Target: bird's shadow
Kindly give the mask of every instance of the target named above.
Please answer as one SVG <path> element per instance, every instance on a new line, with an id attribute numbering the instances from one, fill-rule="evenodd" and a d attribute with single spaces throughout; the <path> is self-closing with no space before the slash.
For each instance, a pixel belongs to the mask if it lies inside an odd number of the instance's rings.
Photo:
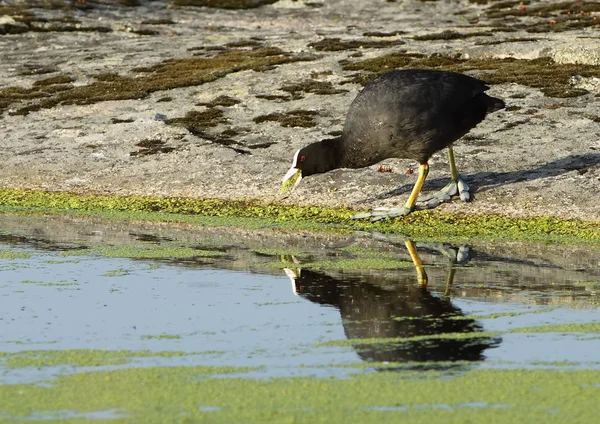
<path id="1" fill-rule="evenodd" d="M 557 176 L 575 170 L 582 170 L 600 164 L 600 153 L 587 153 L 580 155 L 571 155 L 531 170 L 525 170 L 506 172 L 479 172 L 467 175 L 461 174 L 471 189 L 471 193 L 484 192 L 501 186 L 524 181 L 528 181 Z M 389 198 L 408 193 L 412 190 L 414 183 L 404 185 L 375 197 L 364 199 L 367 201 L 375 201 Z M 449 181 L 448 177 L 426 180 L 422 191 L 429 191 L 438 190 L 445 186 Z"/>

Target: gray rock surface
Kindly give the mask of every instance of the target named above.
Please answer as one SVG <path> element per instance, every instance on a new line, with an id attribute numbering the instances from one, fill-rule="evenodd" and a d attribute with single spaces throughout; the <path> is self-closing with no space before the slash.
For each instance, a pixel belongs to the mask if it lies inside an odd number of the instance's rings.
<path id="1" fill-rule="evenodd" d="M 254 9 L 230 10 L 199 7 L 170 7 L 163 1 L 142 1 L 138 7 L 123 7 L 107 1 L 94 3 L 92 8 L 31 8 L 38 19 L 23 33 L 23 21 L 5 10 L 21 2 L 3 0 L 0 12 L 0 102 L 10 87 L 31 88 L 36 81 L 63 74 L 72 78 L 74 87 L 92 83 L 99 74 L 113 73 L 134 78 L 143 74 L 136 68 L 153 66 L 168 59 L 189 58 L 202 49 L 248 40 L 295 54 L 314 55 L 313 60 L 284 64 L 260 70 L 241 70 L 200 85 L 151 92 L 140 99 L 111 100 L 87 104 L 62 104 L 17 115 L 20 104 L 10 104 L 0 116 L 0 187 L 122 195 L 142 195 L 232 199 L 256 199 L 260 202 L 357 208 L 402 205 L 414 183 L 417 164 L 407 160 L 391 159 L 381 163 L 393 172 L 378 172 L 379 165 L 359 170 L 341 170 L 305 179 L 293 194 L 284 198 L 280 193 L 280 182 L 298 148 L 341 130 L 348 106 L 361 87 L 347 81 L 355 72 L 342 69 L 341 60 L 359 61 L 403 50 L 423 54 L 457 55 L 464 58 L 551 58 L 560 63 L 598 64 L 598 27 L 593 25 L 564 31 L 532 33 L 527 30 L 501 31 L 486 12 L 490 6 L 461 1 L 370 1 L 333 0 L 314 2 L 284 0 Z M 599 86 L 596 79 L 579 77 L 574 69 L 571 83 L 589 90 L 589 94 L 568 98 L 547 97 L 538 89 L 516 83 L 493 85 L 489 94 L 505 99 L 510 109 L 494 113 L 455 146 L 458 168 L 474 191 L 474 201 L 468 204 L 455 200 L 440 207 L 443 211 L 469 213 L 499 213 L 517 217 L 543 215 L 599 221 L 600 151 Z M 220 106 L 226 120 L 205 131 L 214 136 L 230 129 L 237 144 L 225 145 L 191 134 L 184 126 L 167 125 L 163 119 L 182 117 L 189 111 L 204 111 L 208 107 L 196 105 L 224 95 L 241 101 L 233 106 Z M 308 45 L 326 38 L 339 38 L 343 40 L 401 40 L 406 44 L 319 52 Z M 326 95 L 307 92 L 288 101 L 266 99 L 257 95 L 289 96 L 281 87 L 311 79 L 329 83 L 341 92 Z M 315 111 L 313 127 L 283 127 L 277 122 L 254 123 L 256 116 L 295 110 Z M 444 186 L 450 176 L 444 150 L 434 155 L 424 191 Z M 494 34 L 449 40 L 418 41 L 413 38 L 446 30 L 464 33 L 490 31 Z M 165 151 L 140 156 L 138 144 L 145 140 L 159 140 Z M 42 31 L 68 15 L 77 30 Z M 403 31 L 395 36 L 364 36 L 369 32 L 389 33 Z M 521 24 L 548 18 L 522 17 Z M 45 67 L 50 73 L 27 72 Z M 511 38 L 517 41 L 484 44 Z M 518 41 L 519 37 L 532 37 L 536 40 Z M 584 15 L 591 19 L 598 11 Z M 102 27 L 108 30 L 80 30 Z"/>

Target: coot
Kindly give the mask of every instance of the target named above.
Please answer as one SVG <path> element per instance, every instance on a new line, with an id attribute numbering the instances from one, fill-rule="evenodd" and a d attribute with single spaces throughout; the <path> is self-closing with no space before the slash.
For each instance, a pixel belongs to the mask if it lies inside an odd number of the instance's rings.
<path id="1" fill-rule="evenodd" d="M 387 217 L 392 218 L 408 214 L 414 210 L 417 200 L 425 202 L 425 207 L 432 208 L 458 194 L 463 201 L 470 200 L 469 189 L 457 172 L 451 144 L 467 133 L 485 118 L 487 114 L 506 107 L 504 102 L 485 93 L 489 88 L 484 82 L 466 75 L 448 71 L 409 69 L 397 70 L 380 75 L 364 87 L 351 104 L 346 119 L 341 137 L 314 142 L 294 153 L 292 165 L 283 178 L 283 190 L 291 186 L 292 190 L 298 185 L 302 178 L 340 168 L 364 168 L 388 158 L 403 158 L 416 160 L 420 164 L 418 178 L 404 207 L 388 208 L 378 208 L 369 213 L 357 215 L 353 218 L 371 217 L 375 220 Z M 435 152 L 447 147 L 452 181 L 439 192 L 425 197 L 418 197 L 428 172 L 428 160 Z"/>

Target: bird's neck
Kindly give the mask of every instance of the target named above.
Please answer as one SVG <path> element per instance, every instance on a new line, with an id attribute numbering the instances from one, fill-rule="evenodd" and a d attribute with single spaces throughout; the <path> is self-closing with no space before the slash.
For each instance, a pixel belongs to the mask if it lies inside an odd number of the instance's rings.
<path id="1" fill-rule="evenodd" d="M 321 164 L 322 168 L 319 172 L 327 172 L 336 169 L 340 168 L 345 167 L 344 162 L 344 157 L 342 147 L 342 141 L 341 137 L 331 139 L 326 139 L 319 142 L 322 150 L 322 162 Z"/>

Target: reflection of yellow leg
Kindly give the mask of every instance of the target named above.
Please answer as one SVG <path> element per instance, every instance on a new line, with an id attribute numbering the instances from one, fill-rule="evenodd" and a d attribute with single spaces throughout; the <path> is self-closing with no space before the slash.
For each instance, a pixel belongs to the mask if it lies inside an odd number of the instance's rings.
<path id="1" fill-rule="evenodd" d="M 406 240 L 405 245 L 409 253 L 414 264 L 415 268 L 417 272 L 417 276 L 418 284 L 422 286 L 427 286 L 428 278 L 427 280 L 427 275 L 424 269 L 415 247 L 414 243 L 410 240 Z"/>
<path id="2" fill-rule="evenodd" d="M 419 174 L 417 180 L 405 206 L 409 211 L 412 211 L 416 202 L 422 187 L 427 176 L 428 175 L 429 167 L 428 163 L 423 163 L 425 164 L 420 164 L 419 169 Z"/>
<path id="3" fill-rule="evenodd" d="M 453 284 L 454 277 L 456 270 L 454 267 L 454 262 L 452 262 L 450 268 L 446 281 L 445 286 L 444 299 L 449 299 L 451 294 L 451 291 Z"/>

